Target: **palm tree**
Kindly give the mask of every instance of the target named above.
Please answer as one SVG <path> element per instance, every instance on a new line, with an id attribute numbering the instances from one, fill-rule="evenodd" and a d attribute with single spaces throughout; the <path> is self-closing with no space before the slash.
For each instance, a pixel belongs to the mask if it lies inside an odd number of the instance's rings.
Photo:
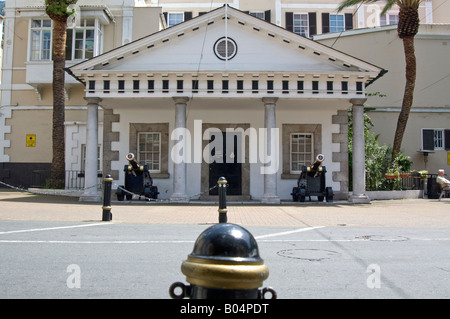
<path id="1" fill-rule="evenodd" d="M 67 18 L 74 13 L 74 10 L 70 10 L 68 6 L 76 4 L 77 0 L 45 0 L 45 8 L 46 14 L 53 20 L 53 36 L 52 40 L 53 46 L 52 50 L 53 68 L 53 113 L 52 136 L 52 152 L 53 150 L 51 169 L 50 187 L 55 188 L 60 188 L 64 187 L 65 181 L 65 130 L 64 126 L 65 116 L 65 70 L 65 54 L 67 23 Z"/>
<path id="2" fill-rule="evenodd" d="M 403 42 L 404 52 L 406 64 L 406 82 L 401 110 L 398 118 L 396 130 L 394 138 L 392 153 L 392 162 L 396 158 L 400 151 L 402 141 L 413 102 L 416 79 L 416 61 L 414 40 L 419 28 L 419 16 L 418 11 L 419 5 L 425 0 L 345 0 L 338 6 L 338 11 L 355 5 L 368 3 L 385 2 L 385 6 L 380 14 L 384 14 L 396 4 L 399 8 L 399 20 L 397 30 L 399 36 Z"/>

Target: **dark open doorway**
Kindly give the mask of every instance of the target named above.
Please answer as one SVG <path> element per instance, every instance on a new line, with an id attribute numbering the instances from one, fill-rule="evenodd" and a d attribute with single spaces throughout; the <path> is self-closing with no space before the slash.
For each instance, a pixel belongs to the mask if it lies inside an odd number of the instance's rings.
<path id="1" fill-rule="evenodd" d="M 209 164 L 209 186 L 210 188 L 209 195 L 218 195 L 218 189 L 214 187 L 220 177 L 225 177 L 228 183 L 227 192 L 228 195 L 242 195 L 242 177 L 241 142 L 240 140 L 241 136 L 233 132 L 221 132 L 212 134 L 209 142 L 215 146 L 211 151 L 211 155 L 214 160 L 213 162 Z"/>

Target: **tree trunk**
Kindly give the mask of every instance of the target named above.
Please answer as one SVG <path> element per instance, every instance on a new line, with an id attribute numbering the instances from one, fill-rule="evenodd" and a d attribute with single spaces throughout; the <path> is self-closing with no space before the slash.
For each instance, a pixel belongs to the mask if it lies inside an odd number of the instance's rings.
<path id="1" fill-rule="evenodd" d="M 396 131 L 394 136 L 394 140 L 392 154 L 392 162 L 400 151 L 402 141 L 406 127 L 412 105 L 416 79 L 416 60 L 414 42 L 414 36 L 402 37 L 406 64 L 406 81 L 404 94 L 402 106 L 398 119 Z"/>
<path id="2" fill-rule="evenodd" d="M 63 188 L 65 184 L 65 128 L 64 124 L 65 120 L 65 84 L 65 49 L 66 37 L 67 19 L 61 18 L 59 19 L 53 19 L 54 24 L 53 31 L 53 125 L 52 130 L 53 148 L 53 155 L 51 169 L 51 178 L 50 187 Z"/>

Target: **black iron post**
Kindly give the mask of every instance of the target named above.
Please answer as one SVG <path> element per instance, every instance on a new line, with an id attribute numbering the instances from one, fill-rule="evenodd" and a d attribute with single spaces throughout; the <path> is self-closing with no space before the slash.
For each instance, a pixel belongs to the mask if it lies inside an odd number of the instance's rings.
<path id="1" fill-rule="evenodd" d="M 169 290 L 170 296 L 175 299 L 189 298 L 195 299 L 277 299 L 276 291 L 269 287 L 258 289 L 263 285 L 263 281 L 269 277 L 269 270 L 260 256 L 257 242 L 251 233 L 243 227 L 229 223 L 218 223 L 202 232 L 195 242 L 193 250 L 186 260 L 181 264 L 181 270 L 189 284 L 178 282 L 173 283 Z"/>
<path id="2" fill-rule="evenodd" d="M 226 195 L 227 181 L 225 177 L 220 177 L 217 183 L 218 185 L 219 205 L 219 210 L 218 208 L 219 216 L 219 223 L 227 223 L 227 212 L 226 199 Z"/>
<path id="3" fill-rule="evenodd" d="M 104 187 L 103 206 L 102 208 L 103 212 L 102 217 L 102 221 L 110 221 L 112 220 L 112 216 L 111 209 L 112 209 L 111 204 L 111 192 L 113 177 L 109 174 L 105 176 L 104 181 Z"/>

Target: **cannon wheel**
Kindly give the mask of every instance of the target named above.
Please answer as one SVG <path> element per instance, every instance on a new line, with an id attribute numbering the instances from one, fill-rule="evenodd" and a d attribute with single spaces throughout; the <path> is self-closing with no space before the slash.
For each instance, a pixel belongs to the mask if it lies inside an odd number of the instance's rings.
<path id="1" fill-rule="evenodd" d="M 157 186 L 152 186 L 150 187 L 151 191 L 151 197 L 152 199 L 156 199 L 158 198 L 158 194 L 159 194 Z"/>
<path id="2" fill-rule="evenodd" d="M 305 202 L 306 192 L 307 191 L 303 188 L 301 188 L 300 191 L 300 195 L 299 199 L 300 197 L 300 202 Z"/>
<path id="3" fill-rule="evenodd" d="M 118 201 L 122 201 L 124 200 L 124 196 L 123 191 L 119 188 L 118 188 L 116 192 L 117 198 Z M 125 186 L 121 186 L 119 187 L 124 187 Z"/>
<path id="4" fill-rule="evenodd" d="M 294 187 L 291 194 L 294 202 L 297 202 L 299 198 L 298 197 L 298 187 Z"/>

